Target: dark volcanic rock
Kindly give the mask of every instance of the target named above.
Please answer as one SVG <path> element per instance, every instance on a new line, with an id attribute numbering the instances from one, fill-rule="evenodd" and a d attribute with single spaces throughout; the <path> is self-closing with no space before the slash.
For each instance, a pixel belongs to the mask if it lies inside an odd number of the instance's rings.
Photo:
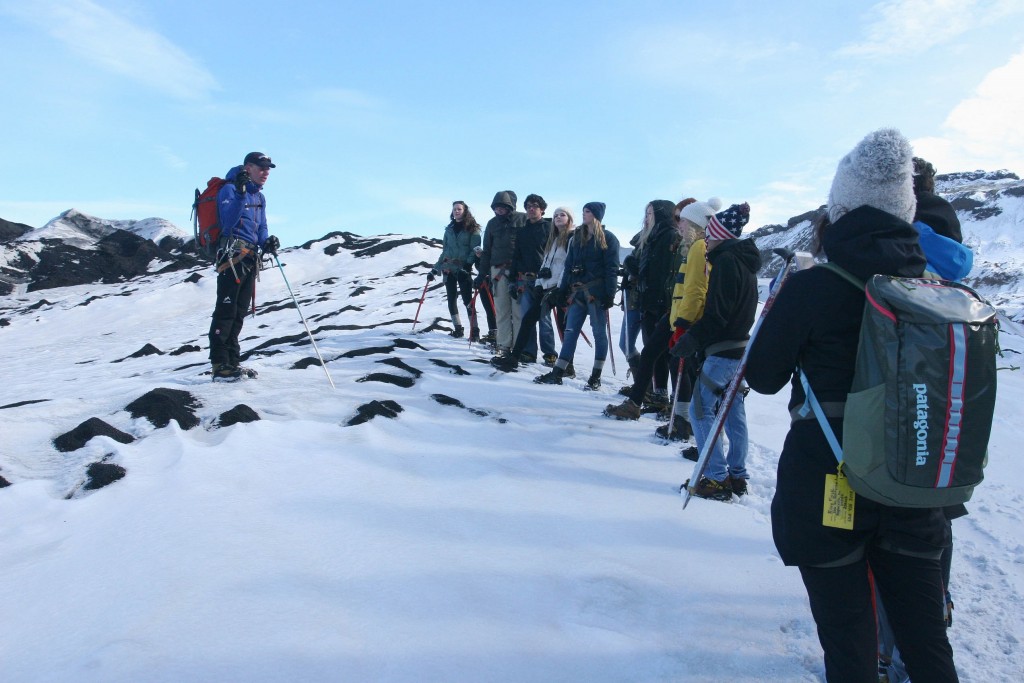
<path id="1" fill-rule="evenodd" d="M 425 350 L 425 347 L 422 346 L 415 342 L 401 338 L 399 338 L 394 341 L 394 347 L 398 348 L 409 349 L 416 349 Z"/>
<path id="2" fill-rule="evenodd" d="M 225 427 L 240 423 L 245 423 L 257 421 L 261 419 L 257 413 L 251 408 L 244 404 L 240 404 L 221 414 L 217 419 L 216 423 L 218 427 Z"/>
<path id="3" fill-rule="evenodd" d="M 303 369 L 307 368 L 311 366 L 321 366 L 320 360 L 316 357 L 306 357 L 297 361 L 292 365 L 291 369 Z"/>
<path id="4" fill-rule="evenodd" d="M 81 448 L 91 439 L 96 436 L 106 436 L 126 445 L 134 441 L 134 437 L 113 427 L 99 418 L 93 416 L 72 430 L 53 439 L 53 444 L 59 452 L 70 452 Z"/>
<path id="5" fill-rule="evenodd" d="M 0 476 L 0 488 L 4 488 L 5 487 L 10 486 L 10 482 L 5 479 L 1 474 Z"/>
<path id="6" fill-rule="evenodd" d="M 151 273 L 150 265 L 155 259 L 166 263 L 164 267 L 154 272 L 162 273 L 194 267 L 197 263 L 194 257 L 180 254 L 176 255 L 162 249 L 152 242 L 126 230 L 116 230 L 98 240 L 96 249 L 83 249 L 63 243 L 58 240 L 40 240 L 47 246 L 39 252 L 40 260 L 30 272 L 33 282 L 27 286 L 30 291 L 95 282 L 114 283 Z"/>
<path id="7" fill-rule="evenodd" d="M 7 242 L 15 239 L 32 230 L 33 228 L 27 225 L 13 222 L 0 218 L 0 242 Z"/>
<path id="8" fill-rule="evenodd" d="M 182 355 L 182 354 L 201 351 L 203 349 L 199 346 L 195 345 L 183 345 L 168 354 L 174 356 Z"/>
<path id="9" fill-rule="evenodd" d="M 189 283 L 195 283 L 201 280 L 203 277 L 202 273 L 194 272 L 182 282 Z"/>
<path id="10" fill-rule="evenodd" d="M 376 361 L 379 363 L 388 365 L 407 372 L 411 374 L 416 378 L 419 378 L 423 373 L 419 370 L 407 364 L 399 358 L 388 358 Z"/>
<path id="11" fill-rule="evenodd" d="M 408 377 L 398 376 L 386 373 L 370 373 L 370 374 L 356 380 L 356 382 L 380 382 L 392 384 L 404 388 L 410 388 L 415 384 L 415 380 Z"/>
<path id="12" fill-rule="evenodd" d="M 156 347 L 151 344 L 147 343 L 142 348 L 126 357 L 112 361 L 114 363 L 119 363 L 132 358 L 138 358 L 151 355 L 164 355 L 164 353 Z"/>
<path id="13" fill-rule="evenodd" d="M 357 414 L 347 422 L 347 425 L 352 426 L 364 423 L 374 418 L 379 416 L 392 419 L 404 410 L 402 406 L 396 402 L 391 400 L 380 401 L 374 400 L 370 402 L 362 405 L 357 410 Z"/>
<path id="14" fill-rule="evenodd" d="M 87 478 L 82 490 L 94 490 L 102 488 L 124 477 L 127 471 L 121 466 L 111 463 L 97 462 L 89 465 L 86 474 Z"/>
<path id="15" fill-rule="evenodd" d="M 470 373 L 462 368 L 458 365 L 449 363 L 443 360 L 437 359 L 429 359 L 431 363 L 450 370 L 453 375 L 463 376 L 470 375 Z"/>
<path id="16" fill-rule="evenodd" d="M 369 347 L 358 349 L 353 349 L 340 355 L 339 358 L 352 358 L 377 354 L 389 354 L 393 352 L 394 346 L 389 347 Z"/>
<path id="17" fill-rule="evenodd" d="M 14 408 L 22 406 L 36 403 L 45 402 L 52 399 L 37 399 L 35 400 L 27 400 L 0 406 L 0 410 L 5 409 Z"/>
<path id="18" fill-rule="evenodd" d="M 460 400 L 443 394 L 432 394 L 430 398 L 436 402 L 442 405 L 464 409 L 475 415 L 482 417 L 491 417 L 493 413 L 483 410 L 466 407 Z M 502 424 L 508 423 L 505 418 L 497 418 L 497 421 Z"/>
<path id="19" fill-rule="evenodd" d="M 165 388 L 157 388 L 148 392 L 131 403 L 125 408 L 134 418 L 143 417 L 147 418 L 157 427 L 161 428 L 167 426 L 172 419 L 176 421 L 181 429 L 188 430 L 200 424 L 200 419 L 195 415 L 195 410 L 200 404 L 189 392 L 181 390 Z"/>

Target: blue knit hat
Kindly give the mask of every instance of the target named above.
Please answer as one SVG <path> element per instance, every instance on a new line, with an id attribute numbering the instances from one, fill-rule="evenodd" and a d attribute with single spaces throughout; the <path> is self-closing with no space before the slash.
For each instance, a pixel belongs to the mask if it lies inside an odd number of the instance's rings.
<path id="1" fill-rule="evenodd" d="M 589 210 L 592 214 L 599 222 L 603 220 L 606 208 L 606 204 L 602 202 L 587 202 L 582 209 Z"/>

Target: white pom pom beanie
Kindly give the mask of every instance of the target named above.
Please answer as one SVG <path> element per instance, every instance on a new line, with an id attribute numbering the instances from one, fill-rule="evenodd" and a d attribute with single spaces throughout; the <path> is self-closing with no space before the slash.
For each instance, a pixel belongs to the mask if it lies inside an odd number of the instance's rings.
<path id="1" fill-rule="evenodd" d="M 684 207 L 680 212 L 680 217 L 689 220 L 695 224 L 701 229 L 705 229 L 710 218 L 716 214 L 722 207 L 722 200 L 716 197 L 712 197 L 705 202 L 694 202 Z"/>
<path id="2" fill-rule="evenodd" d="M 829 220 L 834 223 L 845 214 L 861 206 L 868 205 L 889 213 L 909 223 L 913 221 L 917 202 L 913 190 L 913 152 L 911 146 L 904 136 L 895 128 L 884 128 L 870 133 L 840 160 L 830 191 L 828 201 Z"/>

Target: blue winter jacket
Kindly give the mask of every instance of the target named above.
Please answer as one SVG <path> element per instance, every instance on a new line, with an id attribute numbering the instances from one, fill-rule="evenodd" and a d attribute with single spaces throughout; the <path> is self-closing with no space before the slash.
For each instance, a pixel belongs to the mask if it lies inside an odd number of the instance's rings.
<path id="1" fill-rule="evenodd" d="M 225 177 L 228 182 L 218 192 L 218 209 L 223 238 L 232 239 L 236 238 L 255 244 L 262 248 L 268 236 L 265 208 L 266 201 L 260 187 L 250 180 L 247 184 L 245 192 L 239 194 L 233 182 L 234 178 L 242 171 L 243 166 L 239 165 L 229 170 Z"/>
<path id="2" fill-rule="evenodd" d="M 969 273 L 973 265 L 973 252 L 967 247 L 954 240 L 937 233 L 927 224 L 917 220 L 913 225 L 919 231 L 919 243 L 928 261 L 926 270 L 935 273 L 944 279 L 959 282 Z"/>
<path id="3" fill-rule="evenodd" d="M 577 227 L 569 242 L 560 286 L 567 288 L 577 282 L 588 285 L 588 293 L 598 301 L 610 300 L 615 294 L 617 287 L 617 277 L 619 266 L 619 241 L 610 231 L 605 230 L 607 249 L 602 250 L 598 246 L 596 240 L 592 237 L 584 242 L 582 238 L 583 227 Z"/>

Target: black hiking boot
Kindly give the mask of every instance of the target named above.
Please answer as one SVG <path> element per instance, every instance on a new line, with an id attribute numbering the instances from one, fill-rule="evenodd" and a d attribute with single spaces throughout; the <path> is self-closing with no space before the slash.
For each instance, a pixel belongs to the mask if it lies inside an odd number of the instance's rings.
<path id="1" fill-rule="evenodd" d="M 561 385 L 564 374 L 564 370 L 556 366 L 549 372 L 534 378 L 533 382 L 540 384 L 550 384 Z"/>
<path id="2" fill-rule="evenodd" d="M 519 357 L 519 362 L 525 365 L 530 364 L 534 364 L 538 361 L 536 355 L 528 352 L 522 352 Z"/>
<path id="3" fill-rule="evenodd" d="M 555 363 L 556 363 L 558 358 L 557 354 L 543 354 L 543 365 L 547 367 L 554 367 Z"/>
<path id="4" fill-rule="evenodd" d="M 628 396 L 632 395 L 633 385 L 624 385 L 618 390 L 618 394 L 624 396 Z"/>
<path id="5" fill-rule="evenodd" d="M 212 377 L 213 381 L 233 382 L 242 379 L 243 375 L 239 367 L 231 364 L 222 363 L 220 364 L 213 364 L 212 373 Z"/>
<path id="6" fill-rule="evenodd" d="M 694 462 L 697 462 L 699 458 L 699 449 L 695 446 L 690 446 L 683 449 L 680 454 L 684 459 L 690 460 Z"/>
<path id="7" fill-rule="evenodd" d="M 593 371 L 585 386 L 583 387 L 584 391 L 597 391 L 601 386 L 601 371 Z"/>
<path id="8" fill-rule="evenodd" d="M 496 334 L 493 330 L 489 330 L 484 336 L 480 338 L 480 343 L 491 344 L 496 344 Z"/>
<path id="9" fill-rule="evenodd" d="M 680 415 L 674 415 L 672 423 L 672 431 L 670 436 L 669 431 L 670 424 L 659 426 L 655 431 L 656 436 L 667 441 L 688 441 L 693 435 L 692 429 L 687 419 Z"/>
<path id="10" fill-rule="evenodd" d="M 747 480 L 740 478 L 734 478 L 730 476 L 728 478 L 728 482 L 734 495 L 739 496 L 746 495 L 748 491 Z"/>
<path id="11" fill-rule="evenodd" d="M 505 356 L 493 356 L 490 363 L 494 368 L 503 372 L 516 372 L 518 368 L 519 363 L 515 358 L 510 355 Z"/>
<path id="12" fill-rule="evenodd" d="M 480 342 L 480 332 L 478 327 L 471 327 L 469 339 L 470 342 Z"/>
<path id="13" fill-rule="evenodd" d="M 456 338 L 462 338 L 464 335 L 464 328 L 461 326 L 456 326 L 449 336 Z"/>
<path id="14" fill-rule="evenodd" d="M 576 377 L 576 374 L 573 363 L 569 363 L 564 371 L 564 377 L 571 379 Z"/>

